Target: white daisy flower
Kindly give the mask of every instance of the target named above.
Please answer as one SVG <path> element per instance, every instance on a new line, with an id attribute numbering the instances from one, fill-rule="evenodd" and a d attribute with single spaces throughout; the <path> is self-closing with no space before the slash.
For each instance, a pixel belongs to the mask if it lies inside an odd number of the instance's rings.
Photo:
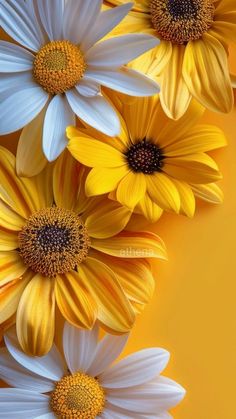
<path id="1" fill-rule="evenodd" d="M 54 161 L 66 147 L 65 127 L 75 124 L 76 115 L 83 121 L 110 136 L 116 136 L 120 131 L 120 121 L 110 104 L 101 94 L 101 86 L 105 86 L 126 94 L 136 96 L 151 96 L 159 91 L 157 84 L 139 72 L 123 67 L 127 63 L 157 45 L 159 41 L 150 35 L 142 34 L 130 34 L 108 39 L 98 42 L 114 28 L 126 15 L 132 6 L 131 2 L 109 10 L 101 11 L 102 0 L 0 0 L 1 26 L 19 45 L 0 40 L 0 134 L 6 134 L 25 127 L 19 142 L 17 170 L 19 174 L 34 175 L 40 171 L 46 163 L 42 150 L 48 161 Z"/>
<path id="2" fill-rule="evenodd" d="M 99 342 L 98 337 L 98 328 L 96 327 L 91 331 L 82 331 L 67 323 L 64 328 L 63 341 L 64 359 L 60 354 L 55 344 L 47 355 L 43 357 L 31 357 L 22 352 L 18 344 L 14 328 L 5 335 L 6 348 L 0 348 L 0 377 L 13 388 L 0 389 L 0 418 L 7 419 L 29 419 L 33 418 L 48 419 L 58 418 L 65 419 L 73 418 L 88 419 L 167 419 L 172 417 L 166 411 L 177 404 L 183 399 L 185 392 L 183 388 L 174 381 L 159 375 L 167 365 L 169 358 L 169 353 L 165 350 L 158 348 L 145 349 L 135 353 L 114 364 L 115 359 L 119 356 L 127 341 L 128 335 L 114 336 L 108 334 Z"/>

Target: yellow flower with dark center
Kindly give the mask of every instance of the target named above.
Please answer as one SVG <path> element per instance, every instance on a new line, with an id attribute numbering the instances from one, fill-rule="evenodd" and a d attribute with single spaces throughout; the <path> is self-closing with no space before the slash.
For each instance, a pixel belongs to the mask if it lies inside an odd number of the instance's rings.
<path id="1" fill-rule="evenodd" d="M 17 177 L 15 170 L 15 157 L 1 146 L 0 161 L 1 188 L 0 193 L 0 323 L 4 328 L 11 323 L 15 312 L 18 338 L 22 348 L 27 353 L 40 356 L 48 352 L 53 342 L 55 322 L 55 308 L 56 304 L 64 317 L 71 323 L 78 327 L 91 329 L 97 318 L 105 329 L 118 334 L 127 332 L 133 325 L 136 313 L 140 312 L 153 294 L 154 282 L 148 260 L 150 258 L 166 258 L 164 243 L 154 234 L 149 232 L 137 233 L 123 231 L 131 217 L 131 211 L 106 198 L 86 198 L 84 191 L 86 169 L 79 165 L 67 151 L 60 157 L 53 169 L 49 166 L 37 176 L 30 179 Z"/>
<path id="2" fill-rule="evenodd" d="M 235 47 L 236 35 L 236 5 L 235 0 L 135 0 L 133 8 L 120 26 L 116 29 L 116 33 L 127 31 L 140 32 L 145 32 L 160 38 L 161 43 L 153 50 L 131 63 L 132 68 L 141 70 L 160 82 L 161 86 L 160 100 L 164 110 L 171 119 L 179 119 L 186 111 L 193 96 L 205 107 L 216 112 L 229 112 L 233 105 L 233 96 L 228 65 L 228 47 L 232 41 Z M 124 0 L 109 0 L 105 2 L 108 7 L 125 3 Z"/>
<path id="3" fill-rule="evenodd" d="M 91 168 L 86 181 L 86 192 L 89 197 L 110 192 L 110 198 L 117 200 L 131 210 L 143 214 L 149 221 L 155 221 L 160 217 L 162 210 L 173 211 L 193 217 L 195 209 L 195 195 L 212 202 L 221 202 L 222 194 L 215 182 L 222 178 L 217 165 L 207 152 L 225 146 L 227 142 L 222 131 L 214 126 L 196 123 L 204 112 L 203 107 L 193 99 L 186 114 L 178 121 L 169 120 L 162 109 L 158 96 L 151 98 L 137 99 L 129 104 L 125 100 L 123 104 L 116 101 L 119 110 L 122 127 L 122 134 L 118 137 L 111 139 L 90 128 L 79 130 L 68 126 L 67 133 L 69 140 L 68 149 L 77 160 Z M 111 93 L 111 98 L 115 99 Z"/>

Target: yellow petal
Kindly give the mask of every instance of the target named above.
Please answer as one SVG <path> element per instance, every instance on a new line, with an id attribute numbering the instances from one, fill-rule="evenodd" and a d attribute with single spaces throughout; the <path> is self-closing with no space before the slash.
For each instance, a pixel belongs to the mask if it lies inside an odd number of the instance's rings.
<path id="1" fill-rule="evenodd" d="M 1 324 L 7 320 L 12 316 L 13 316 L 17 309 L 23 291 L 27 284 L 29 279 L 28 279 L 26 275 L 24 278 L 19 278 L 8 283 L 2 287 L 0 289 L 0 322 Z"/>
<path id="2" fill-rule="evenodd" d="M 1 199 L 15 211 L 19 213 L 23 218 L 28 218 L 31 213 L 39 209 L 40 207 L 39 199 L 35 182 L 33 179 L 22 178 L 18 178 L 15 171 L 15 157 L 8 150 L 3 147 L 0 147 L 0 164 L 1 186 L 0 195 Z"/>
<path id="3" fill-rule="evenodd" d="M 87 228 L 90 237 L 99 238 L 105 238 L 114 236 L 125 228 L 132 214 L 130 210 L 125 207 L 119 205 L 117 202 L 106 199 L 104 201 L 101 205 L 94 209 L 91 215 L 89 215 L 87 219 L 85 224 Z"/>
<path id="4" fill-rule="evenodd" d="M 134 232 L 120 232 L 117 236 L 103 240 L 101 239 L 92 239 L 91 247 L 102 252 L 112 256 L 115 256 L 119 258 L 152 258 L 167 259 L 166 248 L 164 242 L 156 234 L 149 232 L 143 232 L 138 233 Z"/>
<path id="5" fill-rule="evenodd" d="M 120 166 L 124 164 L 124 159 L 122 154 L 116 149 L 110 145 L 95 139 L 81 137 L 77 137 L 70 140 L 68 144 L 68 148 L 72 155 L 79 161 L 83 164 L 90 167 L 115 167 Z"/>
<path id="6" fill-rule="evenodd" d="M 209 125 L 202 125 L 198 124 L 195 128 L 190 129 L 184 138 L 171 144 L 164 149 L 165 156 L 170 157 L 206 152 L 212 150 L 223 147 L 227 145 L 227 141 L 224 132 L 219 128 L 215 126 Z"/>
<path id="7" fill-rule="evenodd" d="M 147 192 L 142 200 L 140 200 L 140 201 L 135 209 L 135 211 L 139 211 L 138 212 L 143 214 L 147 219 L 148 221 L 152 223 L 158 221 L 160 218 L 163 212 L 163 211 L 149 196 Z"/>
<path id="8" fill-rule="evenodd" d="M 55 203 L 59 207 L 70 209 L 74 209 L 76 206 L 78 189 L 80 180 L 78 175 L 80 167 L 78 163 L 70 154 L 66 149 L 62 154 L 57 160 L 54 167 L 53 174 L 53 188 Z"/>
<path id="9" fill-rule="evenodd" d="M 54 284 L 54 280 L 37 274 L 31 280 L 26 287 L 20 300 L 17 312 L 17 319 L 16 323 L 18 340 L 23 350 L 28 354 L 34 356 L 42 356 L 48 353 L 51 348 L 53 342 L 55 325 L 55 307 Z"/>
<path id="10" fill-rule="evenodd" d="M 120 259 L 117 264 L 117 259 L 111 256 L 105 255 L 98 252 L 94 250 L 94 257 L 96 257 L 108 266 L 113 270 L 125 293 L 131 302 L 134 302 L 142 304 L 147 304 L 152 297 L 154 290 L 155 286 L 155 282 L 152 273 L 150 265 L 147 260 L 135 259 L 125 259 L 127 260 Z"/>
<path id="11" fill-rule="evenodd" d="M 173 179 L 173 182 L 178 190 L 180 197 L 181 202 L 180 213 L 181 213 L 191 218 L 194 216 L 195 210 L 195 198 L 193 192 L 191 188 L 187 183 Z"/>
<path id="12" fill-rule="evenodd" d="M 25 219 L 23 218 L 9 207 L 1 198 L 0 200 L 0 225 L 7 229 L 14 231 L 20 231 L 22 227 L 23 227 L 25 223 Z"/>
<path id="13" fill-rule="evenodd" d="M 185 46 L 172 44 L 172 53 L 167 65 L 165 67 L 160 76 L 161 87 L 160 98 L 163 109 L 168 117 L 176 120 L 182 117 L 186 111 L 190 103 L 192 96 L 183 78 L 182 73 L 183 62 L 185 51 Z"/>
<path id="14" fill-rule="evenodd" d="M 0 227 L 0 251 L 4 251 L 17 249 L 19 245 L 18 238 L 18 234 L 15 232 L 7 230 L 2 227 Z"/>
<path id="15" fill-rule="evenodd" d="M 216 16 L 214 23 L 209 32 L 209 34 L 213 36 L 219 40 L 223 45 L 230 42 L 235 42 L 236 36 L 236 13 L 235 11 L 233 12 L 229 12 L 222 15 L 220 15 Z"/>
<path id="16" fill-rule="evenodd" d="M 219 186 L 214 183 L 212 183 L 203 185 L 202 184 L 196 185 L 191 185 L 193 191 L 196 196 L 197 197 L 204 200 L 205 201 L 215 204 L 221 204 L 223 201 L 223 193 Z"/>
<path id="17" fill-rule="evenodd" d="M 84 284 L 92 295 L 98 306 L 98 319 L 104 324 L 115 332 L 118 333 L 124 333 L 130 330 L 133 325 L 135 318 L 134 312 L 130 303 L 119 283 L 113 271 L 109 268 L 105 264 L 94 258 L 88 257 L 85 262 L 81 265 L 80 274 Z"/>
<path id="18" fill-rule="evenodd" d="M 85 184 L 86 192 L 87 196 L 101 195 L 102 194 L 108 193 L 116 189 L 120 181 L 128 172 L 128 168 L 125 164 L 122 166 L 118 167 L 106 168 L 96 167 L 91 170 L 86 180 L 86 186 Z"/>
<path id="19" fill-rule="evenodd" d="M 144 196 L 146 191 L 146 176 L 142 173 L 133 173 L 131 170 L 120 182 L 118 186 L 116 195 L 119 202 L 123 205 L 131 209 L 131 211 Z"/>
<path id="20" fill-rule="evenodd" d="M 189 42 L 186 48 L 183 66 L 183 76 L 188 87 L 193 96 L 204 106 L 213 111 L 224 112 L 230 112 L 233 106 L 233 94 L 230 79 L 228 67 L 227 55 L 225 50 L 221 43 L 215 38 L 206 32 L 199 40 Z"/>
<path id="21" fill-rule="evenodd" d="M 21 277 L 27 269 L 27 267 L 23 262 L 21 257 L 20 256 L 18 251 L 1 251 L 0 254 L 0 286 L 2 286 L 13 280 Z"/>
<path id="22" fill-rule="evenodd" d="M 235 11 L 235 0 L 220 0 L 222 1 L 217 1 L 215 7 L 215 14 L 216 18 L 220 14 L 229 13 L 227 12 Z"/>
<path id="23" fill-rule="evenodd" d="M 206 154 L 202 153 L 195 154 L 179 157 L 173 158 L 165 158 L 165 164 L 163 167 L 163 171 L 172 177 L 190 183 L 194 183 L 198 184 L 205 183 L 210 183 L 221 179 L 223 177 L 220 173 L 217 165 L 211 157 Z"/>
<path id="24" fill-rule="evenodd" d="M 178 191 L 176 187 L 170 178 L 163 173 L 158 172 L 153 175 L 148 176 L 147 185 L 148 193 L 151 199 L 159 206 L 163 209 L 170 211 L 174 210 L 177 214 L 180 209 L 180 197 Z M 163 169 L 164 171 L 164 166 Z"/>
<path id="25" fill-rule="evenodd" d="M 42 135 L 44 118 L 46 110 L 46 106 L 36 118 L 25 127 L 24 128 L 20 136 L 17 149 L 16 160 L 16 169 L 19 176 L 24 176 L 29 177 L 34 176 L 41 172 L 45 166 L 47 162 L 42 150 Z"/>
<path id="26" fill-rule="evenodd" d="M 53 163 L 48 163 L 44 169 L 38 175 L 33 178 L 35 183 L 36 188 L 38 193 L 39 209 L 41 208 L 50 207 L 54 204 L 53 187 Z"/>
<path id="27" fill-rule="evenodd" d="M 95 322 L 97 314 L 97 307 L 96 303 L 91 295 L 83 285 L 80 277 L 80 273 L 72 272 L 65 275 L 57 276 L 56 281 L 55 288 L 55 292 L 57 304 L 64 318 L 75 326 L 90 329 L 92 328 Z"/>

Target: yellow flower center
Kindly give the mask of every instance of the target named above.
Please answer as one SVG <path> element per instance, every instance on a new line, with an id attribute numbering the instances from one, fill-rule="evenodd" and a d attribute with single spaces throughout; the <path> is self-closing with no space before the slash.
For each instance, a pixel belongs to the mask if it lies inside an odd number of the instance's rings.
<path id="1" fill-rule="evenodd" d="M 151 18 L 153 26 L 161 37 L 166 40 L 179 44 L 183 44 L 189 41 L 199 39 L 204 33 L 208 31 L 212 24 L 214 15 L 214 6 L 212 0 L 150 0 L 150 6 Z"/>
<path id="2" fill-rule="evenodd" d="M 26 224 L 18 234 L 20 254 L 25 264 L 35 272 L 40 273 L 44 276 L 53 277 L 57 274 L 63 274 L 74 269 L 87 257 L 90 245 L 90 241 L 86 227 L 80 217 L 72 211 L 56 207 L 49 207 L 41 210 L 35 213 L 28 219 Z"/>
<path id="3" fill-rule="evenodd" d="M 80 81 L 84 74 L 86 68 L 86 64 L 82 53 L 78 47 L 67 40 L 61 41 L 52 41 L 41 48 L 36 55 L 34 62 L 33 74 L 36 81 L 50 94 L 58 94 L 63 93 L 76 85 Z"/>
<path id="4" fill-rule="evenodd" d="M 51 400 L 50 404 L 51 408 L 57 417 L 61 419 L 93 419 L 102 413 L 105 403 L 105 392 L 96 379 L 85 374 L 79 372 L 72 375 L 66 376 L 56 383 L 55 389 L 51 395 Z"/>

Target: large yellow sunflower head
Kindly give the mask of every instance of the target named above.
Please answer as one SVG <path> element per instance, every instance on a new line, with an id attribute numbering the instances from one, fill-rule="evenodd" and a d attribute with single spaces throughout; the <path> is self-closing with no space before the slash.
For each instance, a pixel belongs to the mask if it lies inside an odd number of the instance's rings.
<path id="1" fill-rule="evenodd" d="M 151 222 L 157 221 L 163 210 L 186 214 L 192 218 L 195 210 L 195 195 L 212 202 L 222 202 L 222 193 L 214 182 L 222 178 L 216 163 L 207 152 L 223 146 L 227 143 L 223 132 L 216 127 L 198 123 L 205 109 L 195 101 L 192 101 L 186 114 L 178 121 L 174 121 L 165 116 L 158 97 L 138 99 L 131 103 L 124 102 L 118 105 L 122 127 L 122 131 L 119 137 L 110 139 L 99 134 L 88 127 L 84 130 L 77 130 L 71 127 L 67 129 L 69 140 L 68 148 L 74 157 L 84 164 L 91 168 L 85 184 L 87 196 L 92 196 L 109 193 L 110 198 L 114 199 L 132 211 L 142 214 Z M 110 93 L 111 101 L 114 95 Z"/>
<path id="2" fill-rule="evenodd" d="M 48 166 L 38 175 L 32 178 L 19 178 L 16 173 L 14 156 L 1 146 L 0 161 L 0 175 L 1 179 L 0 198 L 0 326 L 4 329 L 16 321 L 18 339 L 23 350 L 30 354 L 40 356 L 45 354 L 51 347 L 54 336 L 56 304 L 64 318 L 77 327 L 91 329 L 97 319 L 107 331 L 119 334 L 129 331 L 133 324 L 136 316 L 153 295 L 154 283 L 149 264 L 149 258 L 166 258 L 165 245 L 156 235 L 148 232 L 142 233 L 129 232 L 125 230 L 133 212 L 106 196 L 87 198 L 84 187 L 88 169 L 82 166 L 66 151 L 53 166 Z"/>

